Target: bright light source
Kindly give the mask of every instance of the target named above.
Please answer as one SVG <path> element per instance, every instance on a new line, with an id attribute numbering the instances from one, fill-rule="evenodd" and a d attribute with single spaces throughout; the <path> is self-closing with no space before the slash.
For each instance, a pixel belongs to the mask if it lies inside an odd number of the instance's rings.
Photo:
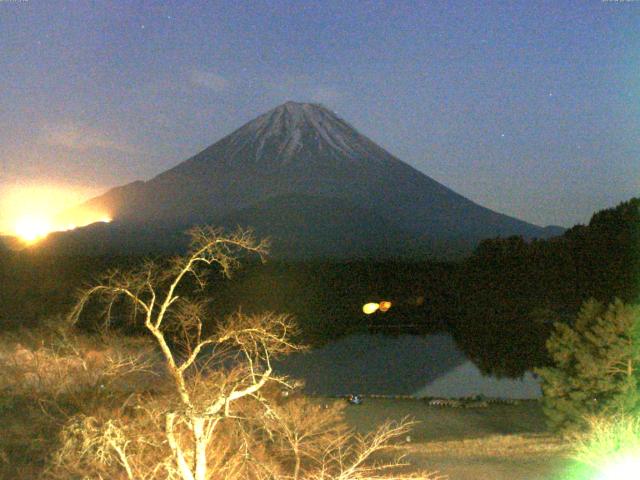
<path id="1" fill-rule="evenodd" d="M 392 306 L 391 302 L 387 301 L 382 301 L 379 303 L 375 303 L 373 302 L 365 304 L 362 309 L 364 313 L 368 315 L 373 313 L 379 310 L 381 312 L 386 312 Z"/>
<path id="2" fill-rule="evenodd" d="M 28 216 L 22 217 L 15 223 L 15 234 L 27 243 L 33 243 L 46 237 L 48 233 L 52 231 L 52 226 L 49 220 L 43 217 L 30 215 Z"/>
<path id="3" fill-rule="evenodd" d="M 391 308 L 392 304 L 390 301 L 381 301 L 379 305 L 379 309 L 381 312 L 385 312 L 389 310 Z"/>
<path id="4" fill-rule="evenodd" d="M 377 311 L 380 307 L 379 303 L 375 303 L 371 302 L 373 303 L 368 303 L 364 305 L 362 309 L 364 313 L 368 315 L 373 313 Z"/>
<path id="5" fill-rule="evenodd" d="M 594 480 L 637 480 L 640 476 L 640 457 L 626 456 L 613 461 L 602 469 L 599 474 Z"/>
<path id="6" fill-rule="evenodd" d="M 78 225 L 70 223 L 64 224 L 57 224 L 43 216 L 26 215 L 17 220 L 13 230 L 14 235 L 18 237 L 24 242 L 28 244 L 33 244 L 47 237 L 48 233 L 67 231 L 93 223 L 101 222 L 104 223 L 111 223 L 111 218 L 107 217 L 103 217 L 92 221 L 88 219 Z"/>
<path id="7" fill-rule="evenodd" d="M 62 186 L 32 185 L 17 185 L 3 190 L 0 196 L 0 234 L 12 235 L 18 237 L 26 244 L 33 244 L 45 238 L 49 233 L 70 230 L 97 222 L 110 222 L 111 218 L 108 212 L 92 208 L 76 207 L 88 196 L 94 195 L 95 191 L 83 190 Z M 64 218 L 60 216 L 60 212 L 65 212 Z"/>

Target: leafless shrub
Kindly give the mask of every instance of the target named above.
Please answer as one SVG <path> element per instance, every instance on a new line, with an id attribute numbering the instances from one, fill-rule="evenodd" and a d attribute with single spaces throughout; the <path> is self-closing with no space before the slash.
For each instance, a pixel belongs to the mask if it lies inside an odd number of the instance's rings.
<path id="1" fill-rule="evenodd" d="M 127 381 L 131 383 L 136 375 L 152 375 L 152 346 L 145 340 L 112 335 L 105 335 L 98 339 L 91 339 L 75 331 L 72 327 L 62 324 L 51 328 L 45 328 L 12 336 L 4 335 L 0 338 L 0 368 L 4 373 L 0 378 L 0 390 L 9 394 L 56 398 L 60 396 L 84 390 L 111 387 L 116 384 L 123 388 Z"/>
<path id="2" fill-rule="evenodd" d="M 408 466 L 402 455 L 394 457 L 390 460 L 376 460 L 377 455 L 392 448 L 394 441 L 405 436 L 411 429 L 413 422 L 405 419 L 399 422 L 386 422 L 375 431 L 366 435 L 358 435 L 351 432 L 335 437 L 333 441 L 324 451 L 320 468 L 307 477 L 308 480 L 368 480 L 379 479 L 398 480 L 416 478 L 435 480 L 442 478 L 433 473 L 419 472 L 421 473 L 407 474 L 402 472 L 400 468 Z"/>

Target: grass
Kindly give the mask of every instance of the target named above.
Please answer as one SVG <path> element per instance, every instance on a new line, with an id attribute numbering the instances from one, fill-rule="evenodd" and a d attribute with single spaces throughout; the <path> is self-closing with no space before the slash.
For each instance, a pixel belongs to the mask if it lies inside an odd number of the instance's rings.
<path id="1" fill-rule="evenodd" d="M 514 434 L 512 435 L 493 435 L 482 438 L 444 441 L 433 441 L 405 446 L 404 450 L 413 467 L 436 469 L 442 473 L 449 475 L 452 480 L 490 479 L 495 480 L 539 480 L 564 479 L 564 473 L 573 462 L 568 458 L 570 448 L 561 440 L 545 434 Z"/>
<path id="2" fill-rule="evenodd" d="M 482 438 L 492 435 L 547 433 L 545 418 L 537 401 L 527 401 L 514 405 L 491 404 L 485 408 L 458 408 L 429 406 L 425 401 L 406 399 L 365 399 L 362 405 L 349 407 L 346 412 L 348 422 L 359 431 L 367 432 L 386 420 L 398 420 L 408 415 L 419 422 L 412 435 L 413 440 L 417 442 Z"/>
<path id="3" fill-rule="evenodd" d="M 545 428 L 544 417 L 538 402 L 523 402 L 517 405 L 490 405 L 485 408 L 457 408 L 430 406 L 425 402 L 417 400 L 366 399 L 362 405 L 348 407 L 345 412 L 348 423 L 362 433 L 370 432 L 386 420 L 399 420 L 406 416 L 412 417 L 419 422 L 411 433 L 410 438 L 403 438 L 396 447 L 396 453 L 405 454 L 412 465 L 411 470 L 420 469 L 439 472 L 455 480 L 566 480 L 564 473 L 573 462 L 569 457 L 572 453 L 567 443 L 549 434 Z M 56 422 L 46 418 L 38 406 L 27 399 L 4 399 L 0 402 L 0 419 L 5 428 L 0 440 L 0 478 L 35 478 L 47 455 L 56 445 L 57 430 Z"/>
<path id="4" fill-rule="evenodd" d="M 559 438 L 545 434 L 515 434 L 513 435 L 494 435 L 481 438 L 443 441 L 433 441 L 422 443 L 420 449 L 426 447 L 430 454 L 435 456 L 455 454 L 458 458 L 496 458 L 519 457 L 546 456 L 568 453 L 567 444 Z"/>
<path id="5" fill-rule="evenodd" d="M 27 397 L 12 397 L 0 395 L 0 421 L 2 425 L 2 432 L 0 436 L 0 478 L 12 478 L 19 479 L 38 478 L 48 455 L 57 447 L 57 437 L 59 429 L 59 422 L 44 413 L 35 399 Z"/>
<path id="6" fill-rule="evenodd" d="M 563 440 L 547 432 L 543 415 L 539 403 L 534 401 L 522 402 L 517 405 L 490 405 L 485 408 L 467 409 L 429 406 L 424 401 L 412 400 L 366 399 L 362 405 L 349 407 L 346 412 L 348 422 L 363 433 L 371 430 L 378 423 L 388 419 L 397 419 L 408 415 L 420 422 L 411 434 L 411 440 L 396 447 L 416 469 L 436 470 L 454 480 L 565 480 L 565 474 L 574 462 L 570 457 L 572 452 L 570 446 Z"/>

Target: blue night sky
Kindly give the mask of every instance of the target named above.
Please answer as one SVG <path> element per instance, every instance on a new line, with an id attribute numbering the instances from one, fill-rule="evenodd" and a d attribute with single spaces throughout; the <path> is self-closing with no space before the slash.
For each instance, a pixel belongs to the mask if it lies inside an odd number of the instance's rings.
<path id="1" fill-rule="evenodd" d="M 91 194 L 137 179 L 148 179 L 208 146 L 259 114 L 289 99 L 323 103 L 394 155 L 461 194 L 485 206 L 541 225 L 585 223 L 593 212 L 640 194 L 640 1 L 563 0 L 390 2 L 337 1 L 183 1 L 108 1 L 0 0 L 0 189 L 43 183 Z"/>

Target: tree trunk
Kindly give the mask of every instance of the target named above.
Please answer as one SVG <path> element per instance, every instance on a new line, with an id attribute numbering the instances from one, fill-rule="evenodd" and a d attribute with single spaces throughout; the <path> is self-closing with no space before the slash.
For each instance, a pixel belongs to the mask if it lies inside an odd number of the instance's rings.
<path id="1" fill-rule="evenodd" d="M 175 413 L 169 413 L 166 417 L 166 436 L 174 457 L 180 477 L 184 480 L 196 480 L 184 456 L 184 454 L 181 448 L 178 444 L 175 437 L 174 428 Z"/>
<path id="2" fill-rule="evenodd" d="M 298 480 L 301 465 L 301 461 L 299 449 L 297 445 L 294 448 L 295 459 L 295 463 L 293 479 Z"/>
<path id="3" fill-rule="evenodd" d="M 194 456 L 195 466 L 194 470 L 195 472 L 195 480 L 206 480 L 207 470 L 207 458 L 206 453 L 207 439 L 204 433 L 204 427 L 205 419 L 202 417 L 193 417 L 192 420 L 195 445 L 195 452 Z"/>

